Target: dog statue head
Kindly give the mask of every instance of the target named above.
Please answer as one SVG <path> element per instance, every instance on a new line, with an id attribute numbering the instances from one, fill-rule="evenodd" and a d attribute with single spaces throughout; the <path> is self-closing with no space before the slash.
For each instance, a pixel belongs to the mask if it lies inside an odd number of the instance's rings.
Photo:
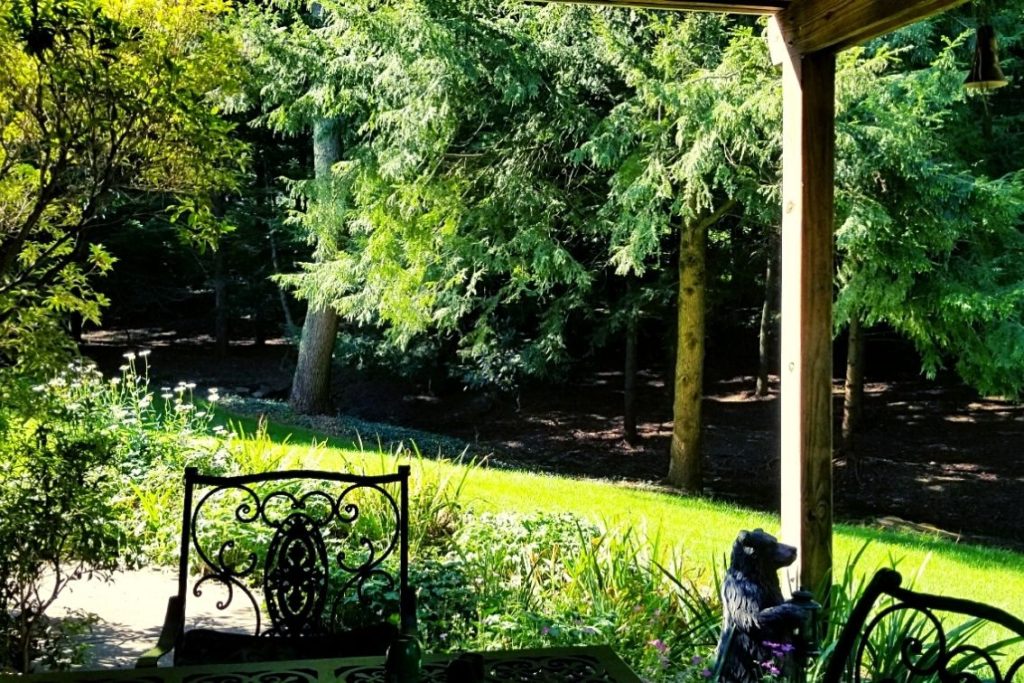
<path id="1" fill-rule="evenodd" d="M 741 531 L 734 544 L 732 556 L 732 563 L 734 567 L 755 567 L 764 572 L 774 572 L 793 563 L 797 556 L 797 548 L 781 543 L 773 536 L 759 528 L 752 531 Z"/>

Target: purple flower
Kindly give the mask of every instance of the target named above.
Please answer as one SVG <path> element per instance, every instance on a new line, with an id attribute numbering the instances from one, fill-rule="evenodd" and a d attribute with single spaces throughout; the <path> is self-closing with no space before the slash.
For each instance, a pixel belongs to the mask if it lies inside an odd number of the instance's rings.
<path id="1" fill-rule="evenodd" d="M 711 670 L 707 668 L 705 668 L 701 671 L 700 675 L 704 678 L 711 678 L 713 674 Z"/>
<path id="2" fill-rule="evenodd" d="M 664 654 L 668 651 L 668 647 L 666 643 L 660 639 L 656 639 L 649 641 L 649 645 L 656 649 L 659 653 Z"/>
<path id="3" fill-rule="evenodd" d="M 546 636 L 550 634 L 551 629 L 547 626 L 543 626 L 541 629 L 541 634 Z"/>
<path id="4" fill-rule="evenodd" d="M 761 644 L 770 650 L 775 657 L 782 657 L 794 651 L 795 647 L 791 644 L 787 643 L 778 643 L 769 641 L 765 641 Z"/>
<path id="5" fill-rule="evenodd" d="M 700 665 L 702 663 L 703 659 L 700 655 L 696 655 L 692 657 L 691 662 L 694 666 Z"/>

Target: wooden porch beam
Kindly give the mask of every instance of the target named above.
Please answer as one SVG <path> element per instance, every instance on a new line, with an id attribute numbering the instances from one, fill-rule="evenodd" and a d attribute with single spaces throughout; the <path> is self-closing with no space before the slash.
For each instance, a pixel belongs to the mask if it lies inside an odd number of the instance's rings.
<path id="1" fill-rule="evenodd" d="M 798 547 L 798 566 L 789 568 L 789 589 L 802 588 L 815 591 L 827 587 L 832 573 L 832 321 L 833 275 L 835 56 L 832 52 L 799 54 L 775 42 L 773 53 L 782 68 L 783 102 L 782 266 L 781 403 L 781 508 L 783 541 Z"/>
<path id="2" fill-rule="evenodd" d="M 589 4 L 616 7 L 632 7 L 650 9 L 704 11 L 743 14 L 754 14 L 767 15 L 774 14 L 790 6 L 792 0 L 553 0 L 557 2 L 568 2 L 572 4 Z"/>
<path id="3" fill-rule="evenodd" d="M 866 41 L 967 2 L 969 0 L 794 0 L 777 15 L 779 26 L 790 48 L 801 55 L 824 50 L 837 51 Z"/>

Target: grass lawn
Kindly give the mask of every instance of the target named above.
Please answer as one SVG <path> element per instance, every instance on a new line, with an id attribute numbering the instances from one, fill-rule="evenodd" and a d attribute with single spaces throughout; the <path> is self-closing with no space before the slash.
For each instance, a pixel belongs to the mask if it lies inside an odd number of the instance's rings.
<path id="1" fill-rule="evenodd" d="M 780 528 L 778 516 L 727 504 L 639 488 L 624 484 L 461 465 L 424 458 L 414 462 L 414 477 L 419 468 L 434 468 L 435 476 L 462 484 L 460 502 L 471 511 L 573 512 L 612 529 L 634 528 L 656 542 L 663 560 L 673 567 L 708 573 L 712 567 L 725 567 L 725 557 L 738 530 L 762 527 L 774 533 Z M 834 543 L 837 573 L 841 572 L 850 557 L 868 544 L 857 567 L 869 575 L 878 567 L 895 565 L 907 579 L 913 577 L 916 590 L 958 596 L 998 606 L 1018 616 L 1024 615 L 1024 555 L 1001 549 L 956 543 L 931 536 L 850 525 L 836 525 Z M 273 423 L 268 430 L 270 439 L 286 452 L 283 465 L 335 469 L 362 463 L 370 470 L 395 467 L 393 457 L 366 446 L 364 450 L 344 439 L 319 439 L 306 429 Z M 254 421 L 237 419 L 246 430 L 254 429 Z"/>

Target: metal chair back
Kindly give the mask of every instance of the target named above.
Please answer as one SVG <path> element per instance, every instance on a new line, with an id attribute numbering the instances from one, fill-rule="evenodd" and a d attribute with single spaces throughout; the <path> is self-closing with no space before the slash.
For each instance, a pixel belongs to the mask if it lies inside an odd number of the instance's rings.
<path id="1" fill-rule="evenodd" d="M 969 600 L 918 592 L 902 587 L 902 576 L 892 569 L 882 569 L 874 576 L 853 608 L 832 652 L 822 683 L 836 683 L 840 681 L 902 683 L 977 683 L 984 681 L 1008 683 L 1024 675 L 1024 622 L 1000 609 Z"/>
<path id="2" fill-rule="evenodd" d="M 408 466 L 399 466 L 397 473 L 373 476 L 309 470 L 286 471 L 237 476 L 206 476 L 194 468 L 186 469 L 178 595 L 184 617 L 178 641 L 187 640 L 187 626 L 208 626 L 191 618 L 189 607 L 212 598 L 214 614 L 231 614 L 229 629 L 247 620 L 246 634 L 263 638 L 328 638 L 377 624 L 395 624 L 398 615 L 407 613 L 408 587 Z M 213 640 L 210 647 L 222 649 L 224 641 Z"/>

